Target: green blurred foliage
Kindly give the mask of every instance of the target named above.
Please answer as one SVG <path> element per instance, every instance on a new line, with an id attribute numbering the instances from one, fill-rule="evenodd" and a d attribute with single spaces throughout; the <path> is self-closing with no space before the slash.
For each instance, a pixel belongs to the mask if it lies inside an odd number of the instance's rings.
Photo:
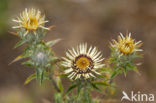
<path id="1" fill-rule="evenodd" d="M 8 0 L 0 0 L 0 35 L 3 35 L 3 31 L 4 33 L 6 31 L 7 19 L 7 14 L 8 4 Z"/>
<path id="2" fill-rule="evenodd" d="M 8 16 L 7 12 L 8 8 L 8 4 L 9 0 L 0 0 L 0 35 L 3 35 L 3 31 L 4 33 L 6 31 L 7 21 Z"/>

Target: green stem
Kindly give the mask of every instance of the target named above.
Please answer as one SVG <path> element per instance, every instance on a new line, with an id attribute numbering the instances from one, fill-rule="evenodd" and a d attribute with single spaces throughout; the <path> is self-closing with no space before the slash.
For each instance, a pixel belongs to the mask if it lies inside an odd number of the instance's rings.
<path id="1" fill-rule="evenodd" d="M 76 99 L 77 102 L 75 103 L 93 103 L 91 102 L 90 89 L 89 90 L 88 85 L 87 81 L 85 81 L 81 84 L 82 88 L 78 88 L 79 91 L 80 93 L 77 92 L 77 101 Z M 79 90 L 79 89 L 80 89 L 81 90 Z"/>
<path id="2" fill-rule="evenodd" d="M 91 103 L 90 91 L 89 88 L 85 87 L 83 93 L 84 91 L 84 98 L 86 103 Z"/>

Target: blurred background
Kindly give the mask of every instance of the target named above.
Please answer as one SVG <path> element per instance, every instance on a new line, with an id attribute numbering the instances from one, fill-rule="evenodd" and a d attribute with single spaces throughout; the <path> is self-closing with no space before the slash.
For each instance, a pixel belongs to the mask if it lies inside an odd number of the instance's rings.
<path id="1" fill-rule="evenodd" d="M 38 8 L 46 15 L 46 19 L 50 21 L 46 26 L 54 25 L 57 27 L 50 31 L 49 31 L 45 38 L 46 41 L 58 38 L 64 39 L 59 43 L 53 47 L 58 56 L 64 56 L 64 52 L 69 48 L 77 45 L 81 42 L 86 42 L 91 45 L 91 44 L 96 46 L 102 51 L 105 58 L 109 57 L 110 53 L 109 47 L 109 43 L 111 39 L 116 38 L 120 31 L 124 34 L 128 31 L 132 33 L 132 37 L 137 40 L 142 40 L 144 43 L 142 47 L 144 50 L 144 58 L 138 61 L 142 63 L 142 65 L 138 67 L 140 72 L 140 74 L 130 71 L 126 78 L 122 75 L 118 76 L 115 80 L 117 84 L 117 90 L 114 95 L 110 97 L 106 100 L 104 94 L 99 96 L 99 98 L 103 99 L 103 103 L 119 103 L 122 95 L 123 90 L 129 93 L 132 91 L 136 92 L 139 91 L 142 93 L 149 93 L 156 94 L 156 45 L 155 47 L 156 39 L 156 0 L 0 0 L 0 103 L 54 103 L 52 98 L 53 92 L 52 87 L 50 83 L 46 83 L 41 87 L 37 87 L 34 81 L 27 85 L 23 84 L 25 80 L 29 75 L 33 73 L 34 69 L 24 66 L 20 64 L 22 62 L 17 62 L 11 65 L 8 65 L 12 60 L 22 52 L 24 47 L 13 49 L 14 45 L 19 41 L 19 38 L 15 36 L 10 34 L 9 32 L 13 31 L 12 26 L 17 24 L 12 23 L 12 19 L 20 15 L 18 14 L 26 8 Z M 69 84 L 67 80 L 62 81 L 66 86 Z"/>

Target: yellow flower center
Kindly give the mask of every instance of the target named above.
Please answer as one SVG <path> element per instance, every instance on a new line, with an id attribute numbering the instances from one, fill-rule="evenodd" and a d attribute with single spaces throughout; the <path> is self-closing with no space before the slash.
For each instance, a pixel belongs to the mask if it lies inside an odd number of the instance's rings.
<path id="1" fill-rule="evenodd" d="M 133 40 L 129 41 L 127 41 L 123 43 L 120 44 L 119 48 L 121 52 L 125 54 L 129 54 L 133 52 L 134 46 Z"/>
<path id="2" fill-rule="evenodd" d="M 82 57 L 84 56 L 81 57 L 76 60 L 76 64 L 79 69 L 83 70 L 87 69 L 90 65 L 90 59 L 86 57 Z"/>
<path id="3" fill-rule="evenodd" d="M 28 30 L 36 30 L 38 27 L 38 20 L 34 17 L 32 17 L 28 20 L 27 21 L 25 25 L 25 28 Z"/>

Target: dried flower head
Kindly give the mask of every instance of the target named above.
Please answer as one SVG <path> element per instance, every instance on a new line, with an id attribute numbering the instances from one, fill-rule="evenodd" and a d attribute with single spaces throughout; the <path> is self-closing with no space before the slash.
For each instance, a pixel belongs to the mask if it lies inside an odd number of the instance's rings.
<path id="1" fill-rule="evenodd" d="M 45 16 L 42 16 L 40 11 L 38 10 L 33 9 L 33 8 L 28 10 L 26 7 L 25 11 L 24 11 L 19 15 L 21 16 L 16 18 L 18 19 L 14 19 L 12 20 L 20 25 L 12 27 L 15 28 L 23 28 L 27 31 L 23 34 L 25 35 L 29 33 L 27 32 L 33 31 L 34 33 L 35 34 L 36 34 L 36 30 L 39 28 L 40 28 L 44 29 L 49 30 L 49 28 L 44 27 L 44 24 L 49 21 L 45 21 Z"/>
<path id="2" fill-rule="evenodd" d="M 118 51 L 123 55 L 127 55 L 137 51 L 141 51 L 143 50 L 138 48 L 141 46 L 141 43 L 142 45 L 141 41 L 135 42 L 135 40 L 131 38 L 131 33 L 127 34 L 125 38 L 121 32 L 120 35 L 118 37 L 118 41 L 114 40 L 113 39 L 113 44 L 111 44 L 111 46 L 117 48 Z"/>
<path id="3" fill-rule="evenodd" d="M 63 57 L 64 60 L 62 64 L 63 66 L 68 68 L 69 69 L 65 70 L 65 74 L 70 74 L 67 76 L 71 79 L 76 79 L 74 80 L 81 78 L 81 77 L 85 79 L 87 79 L 91 77 L 95 77 L 95 75 L 99 75 L 101 74 L 96 71 L 96 70 L 104 66 L 105 65 L 101 63 L 104 59 L 104 57 L 103 59 L 100 51 L 99 53 L 96 47 L 93 48 L 92 45 L 88 50 L 87 47 L 87 43 L 85 44 L 81 44 L 77 47 L 76 51 L 73 47 L 72 50 L 68 50 L 68 52 L 66 52 L 66 54 L 67 58 Z"/>

